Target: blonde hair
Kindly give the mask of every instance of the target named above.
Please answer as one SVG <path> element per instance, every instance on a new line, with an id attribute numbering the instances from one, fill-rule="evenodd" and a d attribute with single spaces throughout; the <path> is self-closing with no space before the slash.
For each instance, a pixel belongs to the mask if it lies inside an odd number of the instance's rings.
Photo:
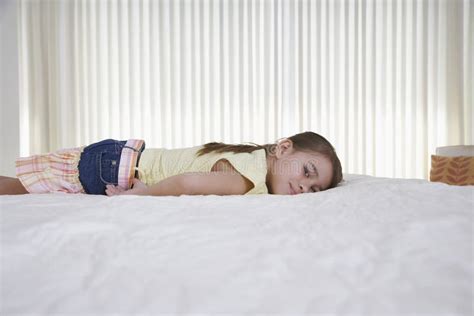
<path id="1" fill-rule="evenodd" d="M 333 175 L 331 183 L 328 189 L 335 187 L 343 180 L 342 166 L 334 148 L 329 141 L 322 136 L 313 132 L 308 131 L 288 137 L 292 142 L 295 151 L 310 153 L 318 153 L 330 160 L 332 166 Z M 218 153 L 228 152 L 241 153 L 250 153 L 256 150 L 265 149 L 266 156 L 274 155 L 277 145 L 277 143 L 260 145 L 255 143 L 239 144 L 227 144 L 219 142 L 212 142 L 204 145 L 197 153 L 198 156 L 213 152 Z"/>

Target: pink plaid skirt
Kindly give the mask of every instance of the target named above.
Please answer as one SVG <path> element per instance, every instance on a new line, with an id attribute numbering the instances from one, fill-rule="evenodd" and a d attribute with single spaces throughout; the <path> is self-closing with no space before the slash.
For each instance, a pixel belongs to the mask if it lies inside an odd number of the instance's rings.
<path id="1" fill-rule="evenodd" d="M 62 149 L 55 152 L 39 155 L 35 155 L 28 157 L 21 157 L 16 160 L 16 175 L 22 184 L 29 193 L 44 193 L 55 192 L 78 193 L 84 193 L 84 190 L 79 180 L 79 176 L 78 165 L 83 147 Z"/>

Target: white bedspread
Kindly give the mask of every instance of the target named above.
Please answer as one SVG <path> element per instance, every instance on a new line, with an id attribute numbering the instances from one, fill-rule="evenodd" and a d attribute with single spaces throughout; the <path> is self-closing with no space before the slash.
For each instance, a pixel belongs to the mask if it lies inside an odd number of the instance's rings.
<path id="1" fill-rule="evenodd" d="M 106 313 L 127 314 L 188 313 L 282 313 L 289 314 L 318 313 L 372 315 L 400 315 L 406 313 L 473 315 L 473 243 L 474 187 L 459 187 L 419 180 L 390 179 L 356 175 L 345 175 L 346 183 L 338 188 L 319 193 L 290 196 L 265 195 L 249 196 L 114 197 L 58 194 L 13 196 L 0 196 L 1 216 L 1 316 L 21 313 L 102 315 Z"/>

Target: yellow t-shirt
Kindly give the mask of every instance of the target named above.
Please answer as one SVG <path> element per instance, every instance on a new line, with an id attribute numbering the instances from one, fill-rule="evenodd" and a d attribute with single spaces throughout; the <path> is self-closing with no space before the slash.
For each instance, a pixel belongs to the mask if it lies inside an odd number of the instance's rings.
<path id="1" fill-rule="evenodd" d="M 242 175 L 248 179 L 253 183 L 254 187 L 245 194 L 264 194 L 268 193 L 266 182 L 267 167 L 265 149 L 256 150 L 251 153 L 236 153 L 230 152 L 218 153 L 212 152 L 198 157 L 197 152 L 203 147 L 202 145 L 188 148 L 176 149 L 145 149 L 141 155 L 138 168 L 139 174 L 139 179 L 148 185 L 154 184 L 166 178 L 179 174 L 190 172 L 210 172 L 213 166 L 218 160 L 225 159 Z"/>

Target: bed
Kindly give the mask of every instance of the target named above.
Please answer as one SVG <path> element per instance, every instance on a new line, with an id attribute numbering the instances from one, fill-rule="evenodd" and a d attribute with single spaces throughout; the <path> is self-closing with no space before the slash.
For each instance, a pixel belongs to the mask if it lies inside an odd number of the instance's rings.
<path id="1" fill-rule="evenodd" d="M 14 196 L 1 196 L 1 315 L 27 314 L 60 315 L 148 314 L 171 313 L 281 314 L 396 315 L 411 313 L 433 315 L 473 315 L 473 246 L 474 186 L 454 186 L 414 179 L 396 179 L 346 174 L 344 184 L 324 192 L 291 196 L 263 195 L 239 196 L 196 196 L 162 197 L 119 196 L 115 197 L 59 194 Z"/>

